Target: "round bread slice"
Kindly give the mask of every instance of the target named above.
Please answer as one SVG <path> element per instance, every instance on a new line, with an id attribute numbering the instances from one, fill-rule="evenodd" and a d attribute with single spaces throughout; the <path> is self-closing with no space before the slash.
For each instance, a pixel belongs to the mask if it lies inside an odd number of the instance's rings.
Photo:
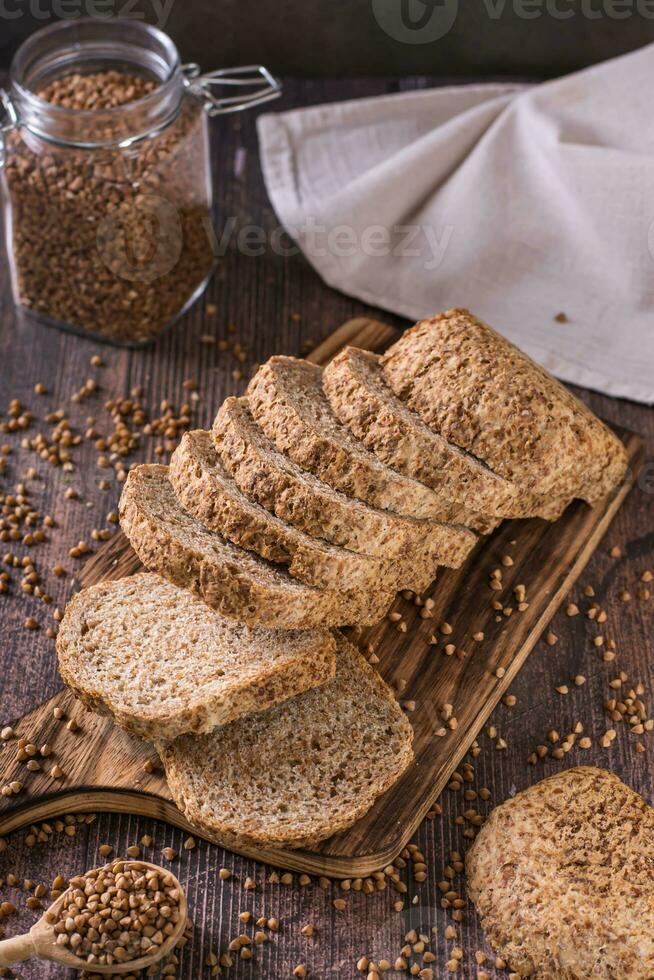
<path id="1" fill-rule="evenodd" d="M 399 577 L 405 588 L 420 592 L 434 580 L 438 564 L 459 566 L 477 541 L 467 530 L 435 521 L 418 519 L 371 507 L 364 502 L 335 490 L 279 452 L 252 417 L 247 398 L 231 398 L 225 400 L 217 413 L 212 432 L 214 443 L 223 464 L 244 494 L 283 520 L 314 537 L 321 538 L 353 551 L 394 560 L 403 565 Z"/>
<path id="2" fill-rule="evenodd" d="M 323 374 L 323 387 L 335 414 L 367 448 L 390 467 L 428 486 L 443 497 L 443 519 L 463 523 L 482 532 L 497 525 L 497 518 L 515 516 L 517 487 L 471 455 L 448 441 L 431 429 L 397 397 L 384 381 L 379 357 L 370 352 L 347 346 L 325 367 Z"/>
<path id="3" fill-rule="evenodd" d="M 467 855 L 468 891 L 478 911 L 491 945 L 519 976 L 577 980 L 652 980 L 654 967 L 654 810 L 635 792 L 608 771 L 591 767 L 579 767 L 548 777 L 496 808 L 490 815 Z"/>
<path id="4" fill-rule="evenodd" d="M 230 847 L 310 847 L 351 825 L 367 812 L 377 798 L 394 784 L 412 761 L 412 728 L 387 685 L 343 636 L 337 633 L 336 676 L 326 684 L 267 711 L 233 722 L 210 735 L 195 737 L 184 736 L 166 745 L 158 745 L 172 795 L 184 815 L 200 832 Z"/>
<path id="5" fill-rule="evenodd" d="M 581 497 L 593 505 L 624 479 L 628 459 L 622 442 L 569 391 L 509 341 L 465 309 L 453 309 L 418 323 L 404 334 L 382 357 L 384 378 L 394 392 L 436 432 L 486 462 L 496 472 L 519 486 L 526 513 L 547 517 L 550 499 L 554 513 L 561 512 L 561 500 Z"/>
<path id="6" fill-rule="evenodd" d="M 373 592 L 352 594 L 317 589 L 292 578 L 286 570 L 232 544 L 208 529 L 181 507 L 168 478 L 168 468 L 160 465 L 140 465 L 130 471 L 121 496 L 120 507 L 121 527 L 144 565 L 180 587 L 187 588 L 223 615 L 248 623 L 283 629 L 303 629 L 342 625 L 371 624 L 380 621 L 394 597 L 394 593 Z"/>
<path id="7" fill-rule="evenodd" d="M 441 519 L 444 503 L 437 493 L 420 483 L 393 470 L 366 449 L 336 417 L 330 407 L 322 387 L 322 369 L 308 362 L 286 356 L 275 356 L 262 366 L 250 382 L 247 391 L 251 411 L 260 426 L 281 452 L 326 483 L 349 496 L 363 500 L 372 506 L 419 518 Z"/>
<path id="8" fill-rule="evenodd" d="M 216 531 L 233 543 L 258 554 L 267 560 L 287 566 L 291 576 L 310 585 L 339 591 L 380 589 L 386 591 L 407 587 L 399 578 L 400 569 L 396 563 L 369 555 L 356 553 L 308 535 L 282 520 L 245 496 L 223 466 L 208 432 L 197 430 L 185 433 L 172 457 L 169 468 L 169 479 L 183 507 L 210 529 Z"/>
<path id="9" fill-rule="evenodd" d="M 182 734 L 208 732 L 233 720 L 270 707 L 322 683 L 334 675 L 336 642 L 327 630 L 280 631 L 245 625 L 222 617 L 193 596 L 152 573 L 143 573 L 94 586 L 75 595 L 67 606 L 57 637 L 59 666 L 62 679 L 90 709 L 109 715 L 128 732 L 149 739 L 171 739 Z"/>

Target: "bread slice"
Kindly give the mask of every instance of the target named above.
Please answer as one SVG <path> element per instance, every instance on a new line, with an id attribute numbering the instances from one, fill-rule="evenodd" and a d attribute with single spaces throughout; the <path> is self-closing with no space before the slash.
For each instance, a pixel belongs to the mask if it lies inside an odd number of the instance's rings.
<path id="1" fill-rule="evenodd" d="M 376 589 L 388 591 L 405 586 L 398 577 L 400 569 L 397 563 L 368 555 L 353 552 L 309 535 L 285 522 L 245 496 L 223 466 L 214 448 L 211 434 L 198 430 L 185 434 L 172 456 L 169 469 L 169 479 L 182 506 L 208 528 L 218 532 L 230 541 L 269 560 L 286 566 L 292 576 L 310 585 L 339 591 Z"/>
<path id="2" fill-rule="evenodd" d="M 430 428 L 396 396 L 384 381 L 379 357 L 370 352 L 347 346 L 323 371 L 323 387 L 334 413 L 368 449 L 389 466 L 405 475 L 430 487 L 443 497 L 443 519 L 459 521 L 484 532 L 496 525 L 498 517 L 510 517 L 514 515 L 517 487 L 491 470 L 473 456 L 449 442 Z"/>
<path id="3" fill-rule="evenodd" d="M 348 497 L 299 467 L 286 456 L 280 453 L 252 417 L 247 398 L 230 397 L 223 402 L 213 423 L 212 436 L 221 461 L 245 495 L 282 519 L 314 537 L 319 537 L 356 552 L 399 560 L 408 552 L 414 553 L 441 526 L 374 508 L 355 498 Z"/>
<path id="4" fill-rule="evenodd" d="M 293 579 L 284 569 L 234 545 L 208 529 L 182 508 L 168 479 L 168 468 L 160 465 L 140 465 L 131 470 L 122 492 L 120 506 L 121 526 L 144 565 L 180 587 L 188 589 L 224 615 L 252 625 L 261 624 L 272 628 L 299 629 L 377 622 L 381 619 L 394 595 L 378 591 L 356 595 L 317 589 Z"/>
<path id="5" fill-rule="evenodd" d="M 435 521 L 417 519 L 374 508 L 355 498 L 348 497 L 326 484 L 279 452 L 253 419 L 246 398 L 228 398 L 218 411 L 212 433 L 215 445 L 223 463 L 245 495 L 287 522 L 311 535 L 360 553 L 383 557 L 398 563 L 398 579 L 404 588 L 421 592 L 433 581 L 439 564 L 460 566 L 477 540 L 467 530 Z"/>
<path id="6" fill-rule="evenodd" d="M 188 732 L 208 732 L 235 719 L 273 706 L 325 682 L 336 673 L 335 637 L 327 630 L 280 631 L 248 626 L 222 617 L 196 598 L 154 574 L 144 573 L 87 588 L 73 597 L 67 607 L 56 638 L 61 678 L 90 709 L 109 715 L 125 730 L 148 739 L 171 739 Z"/>
<path id="7" fill-rule="evenodd" d="M 335 679 L 284 704 L 230 724 L 209 735 L 194 737 L 184 736 L 167 745 L 158 746 L 172 795 L 184 815 L 198 830 L 230 847 L 310 847 L 351 825 L 367 812 L 376 799 L 392 786 L 412 761 L 412 729 L 387 685 L 343 636 L 337 633 L 337 665 Z"/>
<path id="8" fill-rule="evenodd" d="M 261 367 L 248 386 L 247 393 L 252 413 L 264 431 L 277 447 L 297 464 L 341 492 L 364 501 L 372 506 L 419 518 L 440 519 L 443 503 L 439 495 L 424 485 L 389 468 L 359 442 L 338 420 L 331 410 L 322 388 L 322 369 L 310 363 L 290 357 L 275 356 Z"/>
<path id="9" fill-rule="evenodd" d="M 627 463 L 626 453 L 620 440 L 561 384 L 493 329 L 464 309 L 453 309 L 416 324 L 382 356 L 384 378 L 396 394 L 431 427 L 448 440 L 485 461 L 496 472 L 520 487 L 525 515 L 556 516 L 568 500 L 579 496 L 593 505 L 624 479 Z"/>
<path id="10" fill-rule="evenodd" d="M 461 564 L 476 541 L 466 530 L 435 521 L 418 519 L 375 508 L 355 498 L 348 497 L 299 467 L 291 460 L 279 452 L 252 417 L 246 398 L 228 398 L 221 406 L 214 422 L 212 436 L 222 461 L 244 493 L 284 520 L 311 535 L 360 553 L 367 553 L 396 561 L 403 566 L 399 576 L 404 588 L 421 592 L 434 580 L 438 564 Z"/>
<path id="11" fill-rule="evenodd" d="M 477 908 L 491 945 L 518 975 L 573 980 L 650 980 L 654 973 L 654 810 L 637 794 L 610 772 L 592 767 L 579 767 L 557 774 L 538 783 L 493 810 L 467 855 L 468 891 Z"/>

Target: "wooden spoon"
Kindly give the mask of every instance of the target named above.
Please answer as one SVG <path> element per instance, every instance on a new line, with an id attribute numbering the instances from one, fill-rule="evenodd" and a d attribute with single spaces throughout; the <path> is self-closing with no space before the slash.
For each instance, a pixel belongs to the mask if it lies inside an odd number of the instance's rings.
<path id="1" fill-rule="evenodd" d="M 66 899 L 73 887 L 69 888 L 58 898 L 35 924 L 27 934 L 16 936 L 0 942 L 0 968 L 35 957 L 57 963 L 66 967 L 98 974 L 117 974 L 136 973 L 147 968 L 170 953 L 185 931 L 187 920 L 187 900 L 179 882 L 171 872 L 144 861 L 119 860 L 128 869 L 133 868 L 156 871 L 173 879 L 173 886 L 179 890 L 179 919 L 172 934 L 153 952 L 139 958 L 120 963 L 106 964 L 88 963 L 85 958 L 77 956 L 64 946 L 57 944 L 54 923 L 60 919 L 60 914 Z M 54 915 L 54 922 L 47 921 Z M 116 861 L 106 867 L 111 868 Z"/>

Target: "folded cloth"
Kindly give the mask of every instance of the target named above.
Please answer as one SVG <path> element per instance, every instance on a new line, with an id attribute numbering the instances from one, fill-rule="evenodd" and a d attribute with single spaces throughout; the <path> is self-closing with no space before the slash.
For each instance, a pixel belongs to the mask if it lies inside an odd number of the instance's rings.
<path id="1" fill-rule="evenodd" d="M 280 220 L 327 284 L 370 303 L 416 320 L 452 306 L 466 306 L 483 317 L 559 378 L 610 394 L 654 403 L 654 108 L 652 104 L 654 45 L 630 54 L 555 81 L 532 86 L 494 84 L 438 88 L 265 115 L 259 119 L 261 161 L 269 196 Z"/>

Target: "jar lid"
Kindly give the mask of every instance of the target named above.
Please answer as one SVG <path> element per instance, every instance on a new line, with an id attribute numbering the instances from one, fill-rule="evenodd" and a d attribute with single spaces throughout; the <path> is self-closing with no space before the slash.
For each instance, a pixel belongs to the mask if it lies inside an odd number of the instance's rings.
<path id="1" fill-rule="evenodd" d="M 0 90 L 0 165 L 2 161 L 3 134 L 20 126 L 36 137 L 59 145 L 82 149 L 125 147 L 141 140 L 154 137 L 174 121 L 180 109 L 184 93 L 189 92 L 199 100 L 210 116 L 239 111 L 264 103 L 281 95 L 281 85 L 263 65 L 225 69 L 203 74 L 197 64 L 182 65 L 175 45 L 165 33 L 150 25 L 128 20 L 83 18 L 50 25 L 30 36 L 17 51 L 11 66 L 11 87 L 9 91 Z M 132 69 L 157 80 L 157 87 L 151 92 L 125 105 L 99 109 L 75 109 L 53 104 L 39 97 L 38 90 L 57 77 L 79 71 L 96 71 L 110 66 Z"/>

